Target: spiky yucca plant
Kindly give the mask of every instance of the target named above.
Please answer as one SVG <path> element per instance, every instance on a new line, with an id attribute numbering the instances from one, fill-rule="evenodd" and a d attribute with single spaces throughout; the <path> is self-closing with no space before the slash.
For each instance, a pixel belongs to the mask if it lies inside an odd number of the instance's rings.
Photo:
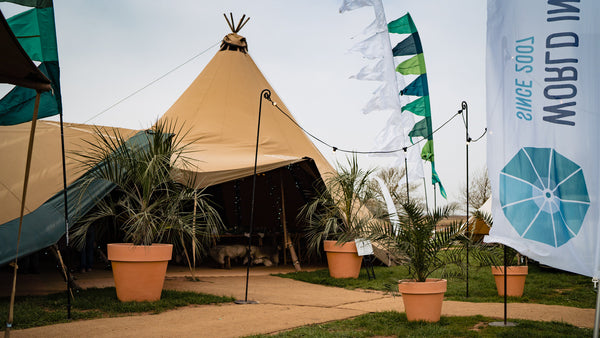
<path id="1" fill-rule="evenodd" d="M 110 182 L 115 187 L 112 193 L 97 202 L 96 207 L 77 224 L 74 230 L 74 241 L 76 246 L 84 246 L 85 236 L 90 226 L 114 225 L 117 229 L 100 228 L 99 231 L 123 230 L 124 240 L 137 245 L 150 245 L 154 243 L 166 242 L 174 244 L 195 243 L 198 254 L 205 251 L 211 237 L 219 234 L 223 227 L 220 217 L 216 209 L 212 206 L 208 195 L 193 189 L 194 181 L 188 181 L 184 184 L 180 183 L 182 177 L 176 177 L 180 172 L 173 167 L 177 163 L 179 167 L 192 168 L 187 156 L 189 143 L 184 143 L 185 131 L 175 123 L 159 121 L 150 129 L 129 139 L 120 134 L 116 129 L 109 130 L 97 128 L 95 140 L 88 143 L 89 151 L 76 153 L 76 157 L 85 173 L 81 189 L 82 194 L 98 180 Z M 109 222 L 99 222 L 108 218 Z"/>
<path id="2" fill-rule="evenodd" d="M 368 225 L 381 220 L 382 215 L 374 215 L 364 206 L 375 196 L 368 181 L 373 170 L 366 170 L 359 167 L 357 158 L 354 156 L 347 159 L 347 166 L 338 165 L 337 172 L 325 178 L 323 184 L 317 187 L 315 198 L 304 206 L 300 211 L 298 217 L 307 221 L 306 236 L 307 244 L 311 253 L 320 254 L 323 240 L 336 240 L 340 244 L 364 237 L 364 232 Z"/>
<path id="3" fill-rule="evenodd" d="M 456 222 L 436 230 L 436 228 L 441 220 L 448 217 L 453 210 L 450 206 L 439 208 L 432 213 L 426 212 L 422 206 L 410 202 L 402 204 L 402 210 L 399 214 L 399 223 L 377 223 L 372 226 L 368 238 L 381 244 L 392 254 L 404 258 L 410 269 L 411 278 L 418 282 L 424 282 L 435 271 L 450 263 L 457 263 L 458 254 L 450 250 L 452 244 L 461 239 L 463 228 L 461 224 Z"/>

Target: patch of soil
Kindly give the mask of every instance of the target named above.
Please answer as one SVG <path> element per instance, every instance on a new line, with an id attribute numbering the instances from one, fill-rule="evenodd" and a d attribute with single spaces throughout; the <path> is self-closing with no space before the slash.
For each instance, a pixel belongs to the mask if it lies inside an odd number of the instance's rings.
<path id="1" fill-rule="evenodd" d="M 469 330 L 478 332 L 488 327 L 488 323 L 484 322 L 479 322 L 470 329 Z"/>

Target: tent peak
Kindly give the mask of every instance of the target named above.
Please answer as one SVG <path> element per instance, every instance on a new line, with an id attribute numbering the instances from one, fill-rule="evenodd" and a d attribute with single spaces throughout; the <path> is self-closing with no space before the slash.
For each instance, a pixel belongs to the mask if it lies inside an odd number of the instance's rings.
<path id="1" fill-rule="evenodd" d="M 247 48 L 246 38 L 237 34 L 245 25 L 249 21 L 250 17 L 246 18 L 246 15 L 244 14 L 239 21 L 236 28 L 232 13 L 230 11 L 230 18 L 228 18 L 226 14 L 223 14 L 232 32 L 224 37 L 221 45 L 220 50 L 229 50 L 240 51 L 246 53 L 248 48 Z"/>

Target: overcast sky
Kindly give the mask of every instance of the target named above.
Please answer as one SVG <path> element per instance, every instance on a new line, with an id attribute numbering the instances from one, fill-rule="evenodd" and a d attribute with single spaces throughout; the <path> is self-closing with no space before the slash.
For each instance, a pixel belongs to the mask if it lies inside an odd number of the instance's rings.
<path id="1" fill-rule="evenodd" d="M 348 79 L 368 63 L 358 55 L 347 50 L 360 40 L 355 38 L 374 18 L 372 8 L 368 7 L 345 13 L 339 14 L 340 0 L 285 1 L 281 0 L 224 0 L 218 1 L 176 0 L 125 0 L 96 1 L 54 0 L 58 39 L 64 116 L 67 122 L 83 122 L 140 129 L 148 127 L 172 105 L 219 49 L 214 46 L 230 31 L 222 15 L 232 11 L 237 22 L 243 13 L 252 18 L 240 33 L 247 38 L 250 55 L 300 124 L 307 130 L 337 147 L 364 151 L 373 149 L 375 137 L 383 127 L 390 114 L 385 112 L 362 115 L 361 109 L 379 83 Z M 430 91 L 433 127 L 437 128 L 458 111 L 462 100 L 468 101 L 470 133 L 473 138 L 480 136 L 485 127 L 485 42 L 486 0 L 447 1 L 383 0 L 388 23 L 410 11 L 420 34 L 423 45 Z M 456 119 L 434 135 L 436 168 L 452 202 L 458 198 L 460 188 L 465 182 L 465 130 L 462 120 Z M 471 176 L 485 165 L 485 139 L 470 146 L 469 165 Z M 146 89 L 90 121 L 92 117 L 207 49 L 206 52 Z M 361 155 L 360 162 L 363 166 L 392 165 L 393 161 Z M 333 163 L 337 160 L 344 160 L 344 155 L 317 144 L 322 153 Z M 21 10 L 19 6 L 2 3 L 0 8 L 7 18 Z M 430 206 L 432 201 L 429 165 L 425 168 Z M 438 196 L 438 206 L 443 200 Z"/>

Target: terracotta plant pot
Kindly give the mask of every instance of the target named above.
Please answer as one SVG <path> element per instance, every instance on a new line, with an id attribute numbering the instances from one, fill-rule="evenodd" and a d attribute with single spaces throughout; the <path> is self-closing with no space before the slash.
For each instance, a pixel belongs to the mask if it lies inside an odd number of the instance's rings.
<path id="1" fill-rule="evenodd" d="M 172 244 L 153 244 L 149 246 L 139 246 L 128 243 L 114 243 L 108 245 L 108 259 L 111 260 L 113 275 L 118 299 L 122 301 L 155 301 L 160 299 L 168 263 L 172 255 Z"/>
<path id="2" fill-rule="evenodd" d="M 526 277 L 528 273 L 528 266 L 507 266 L 507 285 L 506 289 L 507 296 L 514 297 L 521 297 L 523 294 Z M 491 268 L 493 273 L 496 284 L 498 295 L 504 296 L 504 267 L 502 266 L 499 267 L 493 266 Z"/>
<path id="3" fill-rule="evenodd" d="M 324 248 L 327 258 L 330 276 L 334 278 L 358 278 L 360 272 L 362 261 L 362 256 L 358 256 L 355 241 L 344 243 L 338 246 L 336 241 L 330 240 L 332 241 L 324 241 Z"/>
<path id="4" fill-rule="evenodd" d="M 442 306 L 444 295 L 447 289 L 447 281 L 444 279 L 427 279 L 426 282 L 417 282 L 414 280 L 400 280 L 398 286 L 399 292 L 401 293 L 404 304 L 406 314 L 409 321 L 419 321 L 436 322 L 440 320 Z"/>

